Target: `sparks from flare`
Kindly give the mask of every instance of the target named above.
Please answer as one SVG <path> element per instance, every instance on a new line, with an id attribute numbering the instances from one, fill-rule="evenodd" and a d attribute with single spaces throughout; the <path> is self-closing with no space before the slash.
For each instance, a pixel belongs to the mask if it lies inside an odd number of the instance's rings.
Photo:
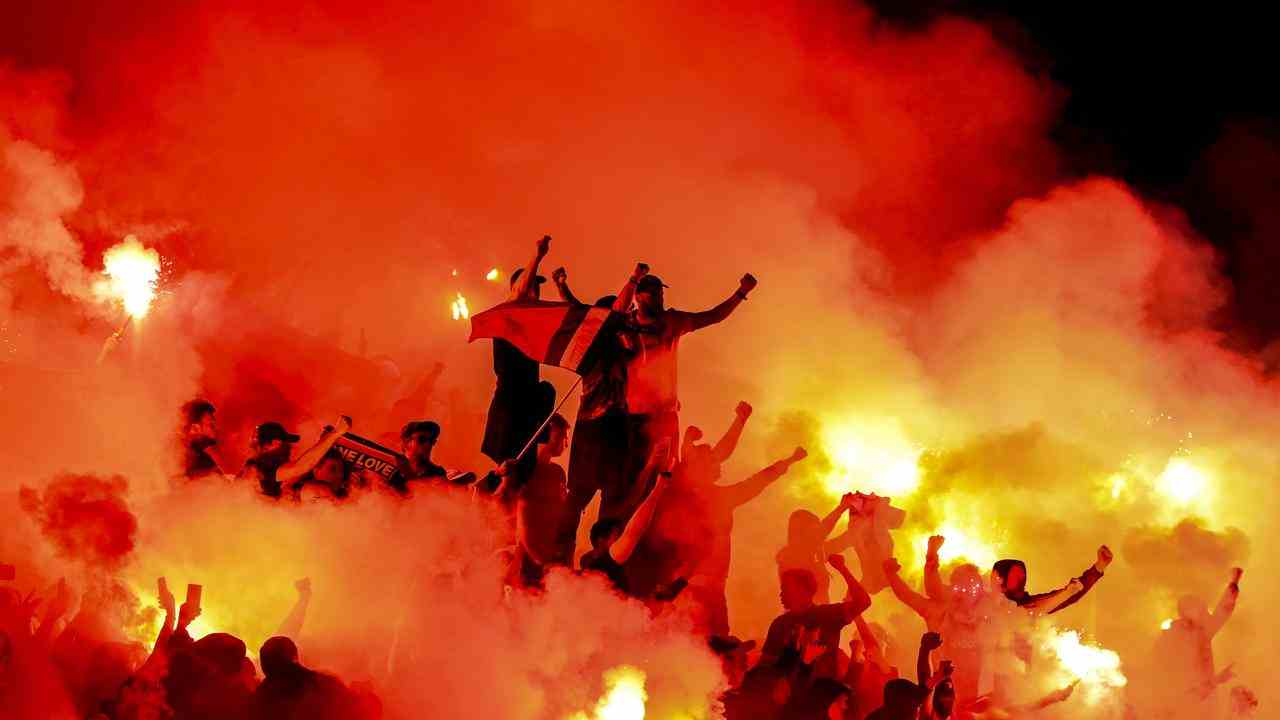
<path id="1" fill-rule="evenodd" d="M 490 270 L 485 276 L 485 279 L 489 281 L 497 281 L 500 277 L 500 271 L 495 267 Z"/>
<path id="2" fill-rule="evenodd" d="M 465 320 L 470 318 L 470 312 L 466 299 L 459 291 L 451 304 L 451 311 L 453 320 Z"/>
<path id="3" fill-rule="evenodd" d="M 121 303 L 129 317 L 135 320 L 140 319 L 148 313 L 155 296 L 160 266 L 160 256 L 154 249 L 146 248 L 132 235 L 127 235 L 122 242 L 108 249 L 103 257 L 105 281 L 100 287 L 101 291 Z"/>
<path id="4" fill-rule="evenodd" d="M 1099 646 L 1083 643 L 1077 631 L 1061 631 L 1051 628 L 1045 644 L 1046 649 L 1056 660 L 1064 680 L 1078 681 L 1084 690 L 1084 701 L 1090 705 L 1096 705 L 1109 691 L 1127 686 L 1127 677 L 1123 674 L 1119 655 L 1115 652 Z"/>

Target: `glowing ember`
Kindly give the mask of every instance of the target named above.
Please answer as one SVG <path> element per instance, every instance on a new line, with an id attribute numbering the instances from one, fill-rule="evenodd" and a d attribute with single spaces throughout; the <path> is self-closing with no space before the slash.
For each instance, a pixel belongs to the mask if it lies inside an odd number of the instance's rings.
<path id="1" fill-rule="evenodd" d="M 569 720 L 644 720 L 646 714 L 645 705 L 648 696 L 645 688 L 646 676 L 644 672 L 636 667 L 623 665 L 609 670 L 604 673 L 606 693 L 599 701 L 592 716 L 580 711 L 570 716 Z"/>
<path id="2" fill-rule="evenodd" d="M 159 254 L 153 249 L 143 247 L 135 236 L 129 235 L 120 243 L 107 250 L 103 258 L 106 281 L 99 286 L 100 292 L 120 301 L 130 317 L 140 319 L 146 315 L 155 296 L 160 264 Z"/>
<path id="3" fill-rule="evenodd" d="M 469 319 L 470 313 L 467 301 L 460 292 L 456 294 L 456 299 L 451 302 L 451 312 L 454 320 L 464 320 Z"/>
<path id="4" fill-rule="evenodd" d="M 495 267 L 486 274 L 485 279 L 489 281 L 497 281 L 500 277 L 500 271 Z"/>
<path id="5" fill-rule="evenodd" d="M 1044 648 L 1057 660 L 1064 681 L 1078 681 L 1084 691 L 1085 702 L 1090 705 L 1097 704 L 1107 692 L 1127 685 L 1128 680 L 1121 670 L 1120 656 L 1113 651 L 1095 645 L 1083 644 L 1077 631 L 1059 631 L 1051 628 Z"/>
<path id="6" fill-rule="evenodd" d="M 1188 504 L 1202 497 L 1209 487 L 1210 479 L 1207 473 L 1185 458 L 1171 458 L 1165 469 L 1158 478 L 1158 488 L 1161 493 L 1181 504 Z"/>
<path id="7" fill-rule="evenodd" d="M 1162 631 L 1166 631 L 1170 629 L 1172 625 L 1173 621 L 1171 618 L 1167 618 L 1161 623 L 1160 627 Z"/>

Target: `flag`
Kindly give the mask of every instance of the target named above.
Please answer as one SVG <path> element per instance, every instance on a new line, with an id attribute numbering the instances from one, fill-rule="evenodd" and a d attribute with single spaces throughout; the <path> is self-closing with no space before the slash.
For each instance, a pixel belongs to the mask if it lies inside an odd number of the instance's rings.
<path id="1" fill-rule="evenodd" d="M 562 367 L 584 375 L 599 358 L 612 331 L 621 320 L 622 315 L 605 308 L 583 305 L 535 301 L 523 301 L 502 304 L 472 316 L 470 342 L 484 337 L 506 340 L 528 357 L 542 364 Z"/>

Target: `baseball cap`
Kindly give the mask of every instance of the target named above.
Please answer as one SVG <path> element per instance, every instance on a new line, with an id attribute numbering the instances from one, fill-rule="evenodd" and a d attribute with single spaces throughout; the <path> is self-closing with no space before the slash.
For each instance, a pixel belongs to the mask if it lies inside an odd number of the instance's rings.
<path id="1" fill-rule="evenodd" d="M 510 280 L 511 287 L 515 284 L 524 271 L 524 268 L 518 268 L 511 273 Z M 537 275 L 534 279 L 534 284 L 541 284 L 546 282 L 547 278 L 541 275 Z"/>
<path id="2" fill-rule="evenodd" d="M 439 438 L 441 430 L 439 425 L 435 422 L 426 420 L 412 421 L 403 426 L 401 433 L 401 441 L 405 440 L 415 434 L 422 432 L 428 433 L 434 440 Z"/>
<path id="3" fill-rule="evenodd" d="M 264 444 L 276 440 L 280 440 L 287 443 L 298 443 L 301 439 L 299 435 L 288 432 L 280 422 L 270 421 L 259 425 L 256 429 L 256 436 L 259 444 Z"/>
<path id="4" fill-rule="evenodd" d="M 661 279 L 653 275 L 646 275 L 637 282 L 636 292 L 652 291 L 658 288 L 668 288 L 669 286 L 662 282 Z"/>

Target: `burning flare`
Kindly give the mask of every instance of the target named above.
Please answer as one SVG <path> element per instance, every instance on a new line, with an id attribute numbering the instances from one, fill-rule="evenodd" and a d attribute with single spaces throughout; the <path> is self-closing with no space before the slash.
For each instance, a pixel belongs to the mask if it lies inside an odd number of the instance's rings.
<path id="1" fill-rule="evenodd" d="M 469 319 L 470 313 L 468 305 L 466 300 L 459 291 L 456 295 L 456 299 L 452 301 L 451 306 L 452 318 L 455 320 L 464 320 Z"/>
<path id="2" fill-rule="evenodd" d="M 1045 649 L 1056 659 L 1060 673 L 1065 680 L 1078 682 L 1084 691 L 1084 701 L 1090 705 L 1095 705 L 1110 691 L 1127 685 L 1127 678 L 1121 670 L 1120 656 L 1115 652 L 1098 646 L 1083 643 L 1077 631 L 1062 631 L 1051 628 L 1045 642 Z"/>
<path id="3" fill-rule="evenodd" d="M 631 666 L 623 665 L 610 669 L 603 674 L 607 693 L 599 700 L 592 716 L 580 711 L 570 716 L 567 720 L 644 720 L 646 715 L 645 704 L 648 696 L 645 689 L 646 675 L 641 669 Z"/>
<path id="4" fill-rule="evenodd" d="M 497 267 L 493 268 L 486 274 L 485 279 L 489 281 L 497 281 L 500 277 L 500 272 Z"/>
<path id="5" fill-rule="evenodd" d="M 134 235 L 128 235 L 118 244 L 107 250 L 103 258 L 105 279 L 99 286 L 99 292 L 120 302 L 131 319 L 140 319 L 147 314 L 154 299 L 160 266 L 160 255 L 153 249 L 143 247 Z"/>

